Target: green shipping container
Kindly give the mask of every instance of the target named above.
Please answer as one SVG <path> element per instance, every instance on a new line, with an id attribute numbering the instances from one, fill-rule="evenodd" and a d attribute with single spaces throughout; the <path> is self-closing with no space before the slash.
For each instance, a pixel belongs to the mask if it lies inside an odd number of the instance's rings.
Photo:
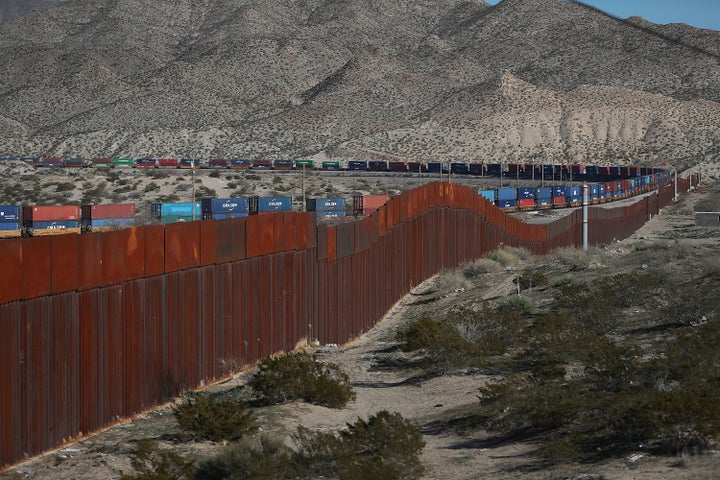
<path id="1" fill-rule="evenodd" d="M 305 168 L 314 168 L 314 163 L 316 163 L 312 160 L 296 160 L 295 163 L 296 168 L 301 168 L 305 165 Z"/>
<path id="2" fill-rule="evenodd" d="M 339 161 L 323 161 L 322 164 L 322 168 L 325 169 L 341 169 L 341 165 Z"/>
<path id="3" fill-rule="evenodd" d="M 170 215 L 160 218 L 161 224 L 166 224 L 182 222 L 189 222 L 193 221 L 193 217 L 191 216 Z M 202 215 L 200 214 L 195 216 L 195 220 L 197 221 L 202 219 Z"/>
<path id="4" fill-rule="evenodd" d="M 113 166 L 116 167 L 133 167 L 134 165 L 134 159 L 130 158 L 113 158 Z"/>

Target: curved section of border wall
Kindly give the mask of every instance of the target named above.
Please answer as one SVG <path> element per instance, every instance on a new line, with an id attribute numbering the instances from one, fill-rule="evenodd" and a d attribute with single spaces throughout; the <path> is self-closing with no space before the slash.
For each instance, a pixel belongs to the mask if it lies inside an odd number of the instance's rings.
<path id="1" fill-rule="evenodd" d="M 370 329 L 411 288 L 445 268 L 458 266 L 502 245 L 522 247 L 541 254 L 560 247 L 582 245 L 580 210 L 549 225 L 528 225 L 506 215 L 467 187 L 435 182 L 398 196 L 368 218 L 334 226 L 316 225 L 313 214 L 294 213 L 226 220 L 131 228 L 115 232 L 0 241 L 3 270 L 0 291 L 0 465 L 11 464 L 169 400 L 179 394 L 228 375 L 228 365 L 251 364 L 272 353 L 293 350 L 297 344 L 314 338 L 323 343 L 343 343 Z M 604 243 L 628 236 L 673 199 L 673 185 L 624 208 L 590 208 L 591 243 Z M 679 191 L 687 191 L 689 184 L 682 180 Z"/>

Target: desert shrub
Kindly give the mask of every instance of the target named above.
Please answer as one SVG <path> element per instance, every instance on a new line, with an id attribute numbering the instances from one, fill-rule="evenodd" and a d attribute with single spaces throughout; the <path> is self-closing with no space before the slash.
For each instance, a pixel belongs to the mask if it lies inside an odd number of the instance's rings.
<path id="1" fill-rule="evenodd" d="M 493 251 L 484 256 L 486 258 L 496 262 L 505 268 L 516 265 L 520 263 L 527 264 L 532 260 L 532 255 L 528 250 L 511 247 L 506 247 L 501 249 Z"/>
<path id="2" fill-rule="evenodd" d="M 195 466 L 195 462 L 186 460 L 175 453 L 170 451 L 159 451 L 157 443 L 150 440 L 140 440 L 137 444 L 134 450 L 130 452 L 131 464 L 136 473 L 121 475 L 120 480 L 178 480 L 191 479 Z"/>
<path id="3" fill-rule="evenodd" d="M 217 455 L 200 463 L 194 476 L 194 480 L 271 480 L 296 477 L 295 470 L 291 460 L 291 450 L 280 441 L 264 435 L 257 438 L 243 438 L 239 442 L 228 445 Z"/>
<path id="4" fill-rule="evenodd" d="M 401 349 L 406 352 L 418 352 L 425 356 L 427 367 L 432 370 L 446 371 L 455 369 L 482 366 L 488 356 L 505 354 L 516 341 L 524 323 L 522 315 L 512 307 L 507 305 L 499 305 L 495 307 L 485 305 L 479 308 L 471 308 L 464 306 L 453 308 L 442 319 L 435 319 L 425 316 L 412 321 L 398 331 L 396 337 Z"/>
<path id="5" fill-rule="evenodd" d="M 146 185 L 144 189 L 144 193 L 149 193 L 151 192 L 160 190 L 160 186 L 154 182 L 151 182 Z"/>
<path id="6" fill-rule="evenodd" d="M 222 175 L 221 174 L 219 170 L 214 170 L 210 172 L 208 176 L 211 178 L 218 178 Z"/>
<path id="7" fill-rule="evenodd" d="M 470 279 L 476 278 L 484 274 L 491 273 L 496 273 L 501 270 L 501 266 L 495 261 L 489 258 L 481 258 L 464 266 L 462 272 L 465 278 Z"/>
<path id="8" fill-rule="evenodd" d="M 268 404 L 275 404 L 300 399 L 314 404 L 326 406 L 332 408 L 342 408 L 349 402 L 355 399 L 355 394 L 350 385 L 348 376 L 335 364 L 321 362 L 316 356 L 302 352 L 273 357 L 267 357 L 259 363 L 257 372 L 250 381 L 249 385 L 261 402 Z"/>
<path id="9" fill-rule="evenodd" d="M 446 322 L 440 321 L 427 317 L 420 317 L 398 331 L 396 338 L 400 344 L 400 348 L 404 351 L 421 353 L 425 358 L 424 364 L 428 369 L 443 371 L 452 370 L 470 365 L 478 365 L 484 356 L 482 351 L 472 342 L 463 335 L 470 336 L 470 332 L 463 332 L 459 325 L 453 326 Z"/>
<path id="10" fill-rule="evenodd" d="M 228 440 L 233 441 L 241 438 L 256 431 L 255 418 L 253 414 L 246 405 L 229 398 L 221 398 L 216 395 L 198 395 L 194 397 L 187 397 L 178 405 L 173 407 L 173 413 L 181 429 L 196 439 L 216 441 Z"/>
<path id="11" fill-rule="evenodd" d="M 71 182 L 63 182 L 55 185 L 55 191 L 58 192 L 66 192 L 73 191 L 75 188 L 75 184 Z"/>
<path id="12" fill-rule="evenodd" d="M 516 312 L 517 314 L 525 316 L 534 314 L 536 312 L 536 308 L 532 300 L 526 296 L 518 295 L 511 295 L 504 298 L 500 304 L 502 308 L 511 312 Z"/>
<path id="13" fill-rule="evenodd" d="M 548 281 L 547 277 L 543 271 L 538 269 L 525 269 L 519 277 L 515 279 L 515 283 L 518 284 L 521 290 L 527 290 L 533 288 L 548 286 Z"/>
<path id="14" fill-rule="evenodd" d="M 304 475 L 336 477 L 343 480 L 385 479 L 389 480 L 412 479 L 419 478 L 425 470 L 418 457 L 425 444 L 419 429 L 399 414 L 382 411 L 370 417 L 367 421 L 359 419 L 353 424 L 348 424 L 346 430 L 341 431 L 339 435 L 322 432 L 313 432 L 300 426 L 294 440 L 299 446 L 295 456 L 295 461 Z"/>

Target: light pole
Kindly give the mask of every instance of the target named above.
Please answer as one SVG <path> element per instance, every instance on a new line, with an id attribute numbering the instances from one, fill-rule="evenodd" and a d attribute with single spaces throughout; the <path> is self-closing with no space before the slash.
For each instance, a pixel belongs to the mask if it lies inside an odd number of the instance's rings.
<path id="1" fill-rule="evenodd" d="M 303 163 L 302 166 L 302 212 L 306 212 L 306 194 L 305 173 L 305 163 Z"/>
<path id="2" fill-rule="evenodd" d="M 192 217 L 192 221 L 195 221 L 195 194 L 196 196 L 195 189 L 195 159 L 191 159 L 192 165 L 192 201 L 191 205 Z"/>

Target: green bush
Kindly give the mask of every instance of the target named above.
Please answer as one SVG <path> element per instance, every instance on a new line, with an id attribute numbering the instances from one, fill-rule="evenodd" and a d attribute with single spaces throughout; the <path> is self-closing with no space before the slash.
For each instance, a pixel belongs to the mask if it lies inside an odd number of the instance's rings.
<path id="1" fill-rule="evenodd" d="M 258 438 L 245 438 L 238 442 L 227 446 L 216 456 L 200 463 L 195 474 L 194 480 L 272 480 L 296 477 L 294 466 L 291 461 L 291 451 L 282 442 L 265 436 Z"/>
<path id="2" fill-rule="evenodd" d="M 165 451 L 159 451 L 157 444 L 150 440 L 141 440 L 137 444 L 135 449 L 130 453 L 131 459 L 131 464 L 136 473 L 121 475 L 120 480 L 182 480 L 191 478 L 195 467 L 195 462 L 186 460 L 173 452 Z"/>
<path id="3" fill-rule="evenodd" d="M 355 399 L 355 394 L 350 385 L 348 376 L 335 364 L 321 362 L 316 356 L 302 352 L 273 357 L 267 357 L 259 363 L 257 372 L 250 381 L 249 385 L 262 403 L 269 404 L 275 404 L 300 399 L 304 400 L 310 403 L 333 408 L 342 408 L 349 402 Z"/>
<path id="4" fill-rule="evenodd" d="M 223 399 L 213 395 L 199 395 L 194 398 L 186 398 L 178 405 L 172 408 L 175 417 L 181 429 L 196 439 L 219 441 L 225 440 L 234 441 L 257 430 L 254 416 L 247 406 L 231 399 Z"/>
<path id="5" fill-rule="evenodd" d="M 294 438 L 299 447 L 295 455 L 295 461 L 302 474 L 327 477 L 336 477 L 342 480 L 384 479 L 388 480 L 417 479 L 425 472 L 419 456 L 425 444 L 419 429 L 408 420 L 403 418 L 400 414 L 382 411 L 370 417 L 367 421 L 359 419 L 353 424 L 348 424 L 346 429 L 338 435 L 321 432 L 313 432 L 300 426 Z"/>

